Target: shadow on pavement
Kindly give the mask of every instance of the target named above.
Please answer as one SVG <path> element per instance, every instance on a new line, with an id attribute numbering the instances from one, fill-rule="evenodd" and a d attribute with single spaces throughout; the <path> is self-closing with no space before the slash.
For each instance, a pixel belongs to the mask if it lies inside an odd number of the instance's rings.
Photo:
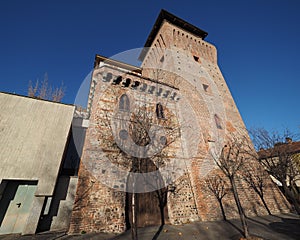
<path id="1" fill-rule="evenodd" d="M 286 218 L 281 218 L 281 221 L 279 222 L 273 222 L 269 223 L 270 228 L 274 231 L 284 234 L 295 239 L 300 239 L 300 219 Z"/>

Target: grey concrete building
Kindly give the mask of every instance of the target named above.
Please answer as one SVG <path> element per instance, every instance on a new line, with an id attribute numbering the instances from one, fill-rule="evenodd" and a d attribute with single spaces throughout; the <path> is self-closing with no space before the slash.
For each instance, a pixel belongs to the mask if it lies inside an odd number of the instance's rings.
<path id="1" fill-rule="evenodd" d="M 38 230 L 38 226 L 45 227 L 47 218 L 54 207 L 54 193 L 62 198 L 68 199 L 67 193 L 71 186 L 76 188 L 76 178 L 61 174 L 63 161 L 69 141 L 71 130 L 71 125 L 75 107 L 70 105 L 10 94 L 4 93 L 0 93 L 0 234 L 15 233 L 20 233 L 25 234 L 34 233 Z M 58 216 L 60 212 L 57 207 L 60 201 L 56 205 L 56 217 L 52 215 L 49 227 L 55 228 L 59 223 Z"/>

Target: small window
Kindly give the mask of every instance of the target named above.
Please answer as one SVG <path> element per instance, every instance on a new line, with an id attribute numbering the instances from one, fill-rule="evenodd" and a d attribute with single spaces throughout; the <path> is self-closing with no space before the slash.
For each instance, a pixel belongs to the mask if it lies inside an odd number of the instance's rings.
<path id="1" fill-rule="evenodd" d="M 131 86 L 132 89 L 136 89 L 140 84 L 140 82 L 138 81 L 134 81 L 134 82 Z"/>
<path id="2" fill-rule="evenodd" d="M 129 78 L 128 77 L 125 81 L 125 82 L 122 83 L 123 87 L 129 87 L 130 83 L 131 83 L 131 79 Z"/>
<path id="3" fill-rule="evenodd" d="M 160 60 L 161 63 L 165 62 L 164 61 L 164 56 L 162 56 Z"/>
<path id="4" fill-rule="evenodd" d="M 121 83 L 122 79 L 121 75 L 120 77 L 119 75 L 118 77 L 114 79 L 112 84 L 116 85 Z"/>
<path id="5" fill-rule="evenodd" d="M 160 88 L 159 89 L 156 93 L 157 96 L 161 96 L 161 94 L 163 90 L 164 89 Z"/>
<path id="6" fill-rule="evenodd" d="M 154 94 L 153 93 L 155 89 L 155 86 L 150 86 L 148 90 L 149 95 L 150 94 Z"/>
<path id="7" fill-rule="evenodd" d="M 128 96 L 125 94 L 124 94 L 120 97 L 119 104 L 119 110 L 122 111 L 129 112 L 130 110 L 130 104 Z"/>
<path id="8" fill-rule="evenodd" d="M 214 117 L 216 125 L 218 129 L 222 129 L 222 125 L 220 117 L 216 114 L 215 113 Z"/>
<path id="9" fill-rule="evenodd" d="M 163 108 L 161 104 L 162 103 L 158 103 L 157 105 L 156 103 L 156 114 L 158 119 L 164 119 L 165 118 L 164 115 Z"/>
<path id="10" fill-rule="evenodd" d="M 105 82 L 109 82 L 112 78 L 112 73 L 108 72 L 108 73 L 103 75 L 102 81 Z"/>
<path id="11" fill-rule="evenodd" d="M 199 62 L 199 57 L 197 56 L 193 56 L 194 60 L 197 62 Z"/>
<path id="12" fill-rule="evenodd" d="M 167 98 L 170 93 L 170 91 L 168 90 L 166 90 L 162 97 L 165 98 Z"/>
<path id="13" fill-rule="evenodd" d="M 205 92 L 208 92 L 209 85 L 205 84 L 202 84 L 203 88 Z"/>
<path id="14" fill-rule="evenodd" d="M 141 93 L 142 92 L 146 91 L 147 87 L 147 84 L 145 83 L 143 83 L 142 87 L 140 89 Z"/>
<path id="15" fill-rule="evenodd" d="M 172 96 L 170 96 L 171 101 L 172 100 L 175 100 L 175 98 L 177 94 L 176 92 L 173 92 Z"/>

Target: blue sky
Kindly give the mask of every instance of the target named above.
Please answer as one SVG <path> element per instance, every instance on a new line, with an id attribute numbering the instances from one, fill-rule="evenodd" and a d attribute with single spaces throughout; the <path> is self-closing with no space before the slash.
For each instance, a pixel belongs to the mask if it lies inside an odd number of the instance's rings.
<path id="1" fill-rule="evenodd" d="M 0 91 L 12 92 L 23 95 L 27 95 L 28 81 L 42 80 L 46 71 L 50 82 L 53 86 L 59 86 L 63 80 L 66 90 L 66 95 L 62 101 L 69 103 L 73 103 L 79 87 L 86 76 L 92 69 L 95 55 L 97 53 L 108 57 L 130 49 L 142 47 L 158 15 L 161 7 L 198 27 L 208 32 L 207 41 L 215 44 L 218 49 L 218 62 L 224 76 L 247 127 L 263 127 L 269 130 L 281 130 L 288 128 L 294 132 L 300 132 L 300 108 L 299 104 L 300 74 L 300 1 L 294 0 L 225 0 L 195 1 L 188 0 L 116 1 L 86 0 L 64 1 L 2 0 L 0 4 Z"/>

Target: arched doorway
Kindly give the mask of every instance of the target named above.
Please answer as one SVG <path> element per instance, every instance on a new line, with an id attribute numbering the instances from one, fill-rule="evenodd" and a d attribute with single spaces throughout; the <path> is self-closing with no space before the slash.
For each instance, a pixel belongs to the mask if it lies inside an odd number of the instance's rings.
<path id="1" fill-rule="evenodd" d="M 146 192 L 141 192 L 139 187 L 139 193 L 135 193 L 135 196 L 133 196 L 132 190 L 126 192 L 126 197 L 125 211 L 126 215 L 126 223 L 127 229 L 131 228 L 133 220 L 133 212 L 135 208 L 136 218 L 137 227 L 154 226 L 163 224 L 168 223 L 167 196 L 168 192 L 167 188 L 155 189 L 163 183 L 162 177 L 159 172 L 157 167 L 151 159 L 134 159 L 137 166 L 138 164 L 138 169 L 132 168 L 131 172 L 148 173 L 152 172 L 155 173 L 152 178 L 148 179 L 143 178 L 142 174 L 138 174 L 140 175 L 134 179 L 133 175 L 128 174 L 127 183 L 127 189 L 132 189 L 133 181 L 138 182 L 139 186 L 144 186 Z M 148 192 L 149 188 L 153 188 L 153 191 Z M 133 202 L 135 203 L 133 208 Z"/>

